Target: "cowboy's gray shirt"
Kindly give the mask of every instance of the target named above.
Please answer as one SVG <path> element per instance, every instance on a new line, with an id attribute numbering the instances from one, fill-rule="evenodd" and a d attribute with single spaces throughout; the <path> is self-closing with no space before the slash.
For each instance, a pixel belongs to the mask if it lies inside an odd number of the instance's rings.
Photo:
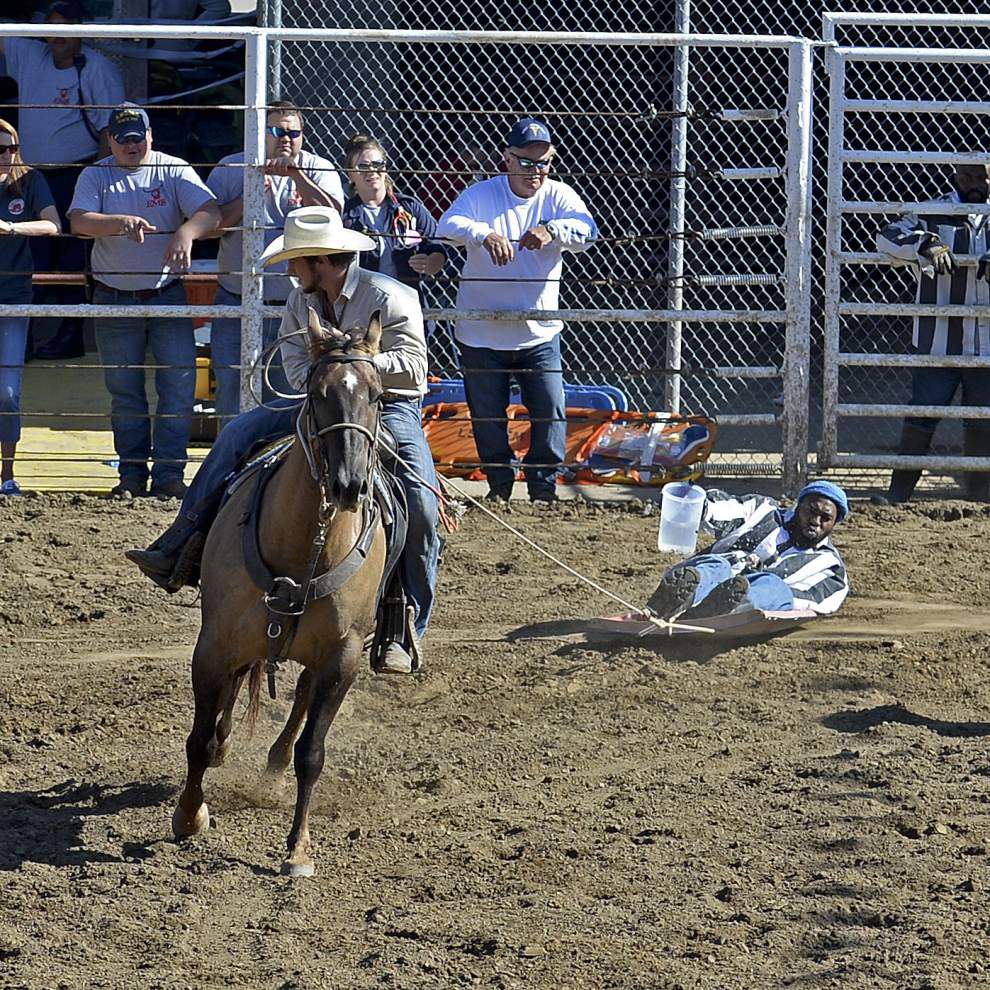
<path id="1" fill-rule="evenodd" d="M 374 312 L 380 311 L 382 324 L 380 352 L 373 359 L 388 397 L 418 397 L 427 392 L 427 351 L 421 306 L 415 290 L 387 276 L 361 269 L 355 259 L 348 270 L 341 294 L 333 305 L 335 322 L 341 331 L 353 333 L 355 341 L 363 339 Z M 282 336 L 308 327 L 310 306 L 315 309 L 324 325 L 329 323 L 328 314 L 323 312 L 320 293 L 305 293 L 299 286 L 289 293 L 279 332 Z M 281 345 L 282 362 L 289 383 L 296 392 L 304 392 L 311 362 L 305 334 L 285 339 Z"/>
<path id="2" fill-rule="evenodd" d="M 707 492 L 701 528 L 717 537 L 706 553 L 720 555 L 729 561 L 734 575 L 761 572 L 774 573 L 788 585 L 794 596 L 794 608 L 811 610 L 820 614 L 828 614 L 837 611 L 849 593 L 849 583 L 843 560 L 828 537 L 808 548 L 790 546 L 791 535 L 787 527 L 795 512 L 781 508 L 772 498 L 759 495 L 748 495 L 737 499 L 722 491 L 713 489 Z"/>

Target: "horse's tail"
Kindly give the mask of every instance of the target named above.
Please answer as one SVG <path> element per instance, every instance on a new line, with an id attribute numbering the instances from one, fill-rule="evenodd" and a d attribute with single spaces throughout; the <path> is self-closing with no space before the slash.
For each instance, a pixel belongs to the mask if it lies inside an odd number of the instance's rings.
<path id="1" fill-rule="evenodd" d="M 248 701 L 244 718 L 249 738 L 253 735 L 260 708 L 260 701 L 262 677 L 266 664 L 266 660 L 258 660 L 249 668 Z"/>

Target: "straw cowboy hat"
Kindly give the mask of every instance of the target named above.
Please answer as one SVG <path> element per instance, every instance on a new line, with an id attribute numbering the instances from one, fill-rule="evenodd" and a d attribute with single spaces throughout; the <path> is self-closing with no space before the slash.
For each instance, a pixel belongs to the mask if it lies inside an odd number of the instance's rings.
<path id="1" fill-rule="evenodd" d="M 375 242 L 366 235 L 343 227 L 340 214 L 333 208 L 314 206 L 297 208 L 287 214 L 283 233 L 264 249 L 259 259 L 259 266 L 264 267 L 297 257 L 368 251 L 375 249 Z"/>

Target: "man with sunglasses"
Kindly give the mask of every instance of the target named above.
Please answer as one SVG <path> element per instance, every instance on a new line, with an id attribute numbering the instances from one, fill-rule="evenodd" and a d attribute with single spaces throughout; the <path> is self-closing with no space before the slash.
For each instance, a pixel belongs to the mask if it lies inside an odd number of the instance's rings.
<path id="1" fill-rule="evenodd" d="M 22 144 L 21 157 L 26 163 L 41 166 L 60 216 L 65 220 L 82 163 L 91 163 L 100 155 L 109 153 L 106 131 L 110 109 L 125 99 L 123 79 L 116 64 L 78 39 L 60 35 L 43 40 L 27 38 L 0 38 L 0 55 L 6 55 L 7 72 L 17 82 L 20 104 L 34 104 L 20 109 L 18 127 Z M 31 246 L 35 272 L 81 273 L 86 267 L 84 243 L 70 237 L 56 238 L 33 238 Z M 58 329 L 51 339 L 33 351 L 33 356 L 44 359 L 69 359 L 84 354 L 83 320 L 77 316 L 58 320 Z M 45 24 L 55 26 L 78 24 L 84 19 L 79 0 L 55 0 L 46 7 Z M 82 286 L 39 286 L 34 293 L 34 303 L 81 304 L 86 300 Z"/>
<path id="2" fill-rule="evenodd" d="M 344 200 L 341 179 L 333 163 L 303 149 L 303 114 L 289 102 L 277 101 L 270 105 L 267 118 L 265 180 L 265 246 L 283 234 L 286 214 L 302 206 L 332 207 L 340 213 Z M 211 334 L 211 356 L 217 384 L 215 408 L 223 426 L 240 411 L 240 357 L 241 327 L 238 319 L 213 320 Z M 243 217 L 244 153 L 240 152 L 223 158 L 208 176 L 207 184 L 216 197 L 220 208 L 223 228 L 240 227 Z M 242 235 L 240 229 L 222 232 L 218 256 L 219 288 L 216 303 L 220 305 L 241 305 Z M 272 267 L 264 280 L 264 297 L 267 305 L 283 305 L 292 288 L 283 263 Z M 270 376 L 273 385 L 280 391 L 289 391 L 277 360 L 272 366 Z M 279 320 L 268 319 L 264 327 L 264 347 L 275 339 Z"/>
<path id="3" fill-rule="evenodd" d="M 112 111 L 109 122 L 111 156 L 81 171 L 69 212 L 73 233 L 93 238 L 92 271 L 95 282 L 93 303 L 120 307 L 185 305 L 186 296 L 178 275 L 190 267 L 193 242 L 212 234 L 221 219 L 213 195 L 186 161 L 153 150 L 151 130 L 146 112 L 135 104 L 123 104 Z M 111 422 L 121 478 L 113 493 L 127 498 L 146 495 L 151 460 L 151 495 L 161 497 L 183 497 L 183 474 L 195 392 L 195 346 L 191 319 L 168 317 L 120 317 L 95 318 L 97 344 L 111 401 Z M 152 430 L 145 388 L 144 358 L 149 347 L 156 365 L 155 381 L 158 398 Z"/>
<path id="4" fill-rule="evenodd" d="M 470 310 L 557 310 L 564 251 L 584 251 L 597 236 L 597 225 L 579 195 L 567 185 L 548 177 L 554 156 L 550 130 L 543 121 L 526 117 L 511 127 L 504 155 L 506 173 L 471 186 L 461 193 L 440 219 L 437 235 L 464 248 L 467 256 L 458 288 L 457 307 Z M 564 325 L 558 320 L 461 319 L 455 327 L 475 443 L 489 483 L 489 500 L 508 501 L 515 477 L 506 424 L 512 378 L 516 381 L 531 419 L 531 441 L 524 468 L 530 501 L 554 502 L 556 475 L 565 453 L 566 424 L 559 335 Z"/>

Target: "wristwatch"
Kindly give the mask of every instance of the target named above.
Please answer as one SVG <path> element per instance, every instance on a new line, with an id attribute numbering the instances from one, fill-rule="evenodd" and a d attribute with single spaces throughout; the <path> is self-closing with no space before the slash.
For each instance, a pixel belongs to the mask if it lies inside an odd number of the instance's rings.
<path id="1" fill-rule="evenodd" d="M 558 231 L 553 221 L 544 223 L 544 227 L 550 235 L 552 241 L 558 239 L 559 235 Z"/>

